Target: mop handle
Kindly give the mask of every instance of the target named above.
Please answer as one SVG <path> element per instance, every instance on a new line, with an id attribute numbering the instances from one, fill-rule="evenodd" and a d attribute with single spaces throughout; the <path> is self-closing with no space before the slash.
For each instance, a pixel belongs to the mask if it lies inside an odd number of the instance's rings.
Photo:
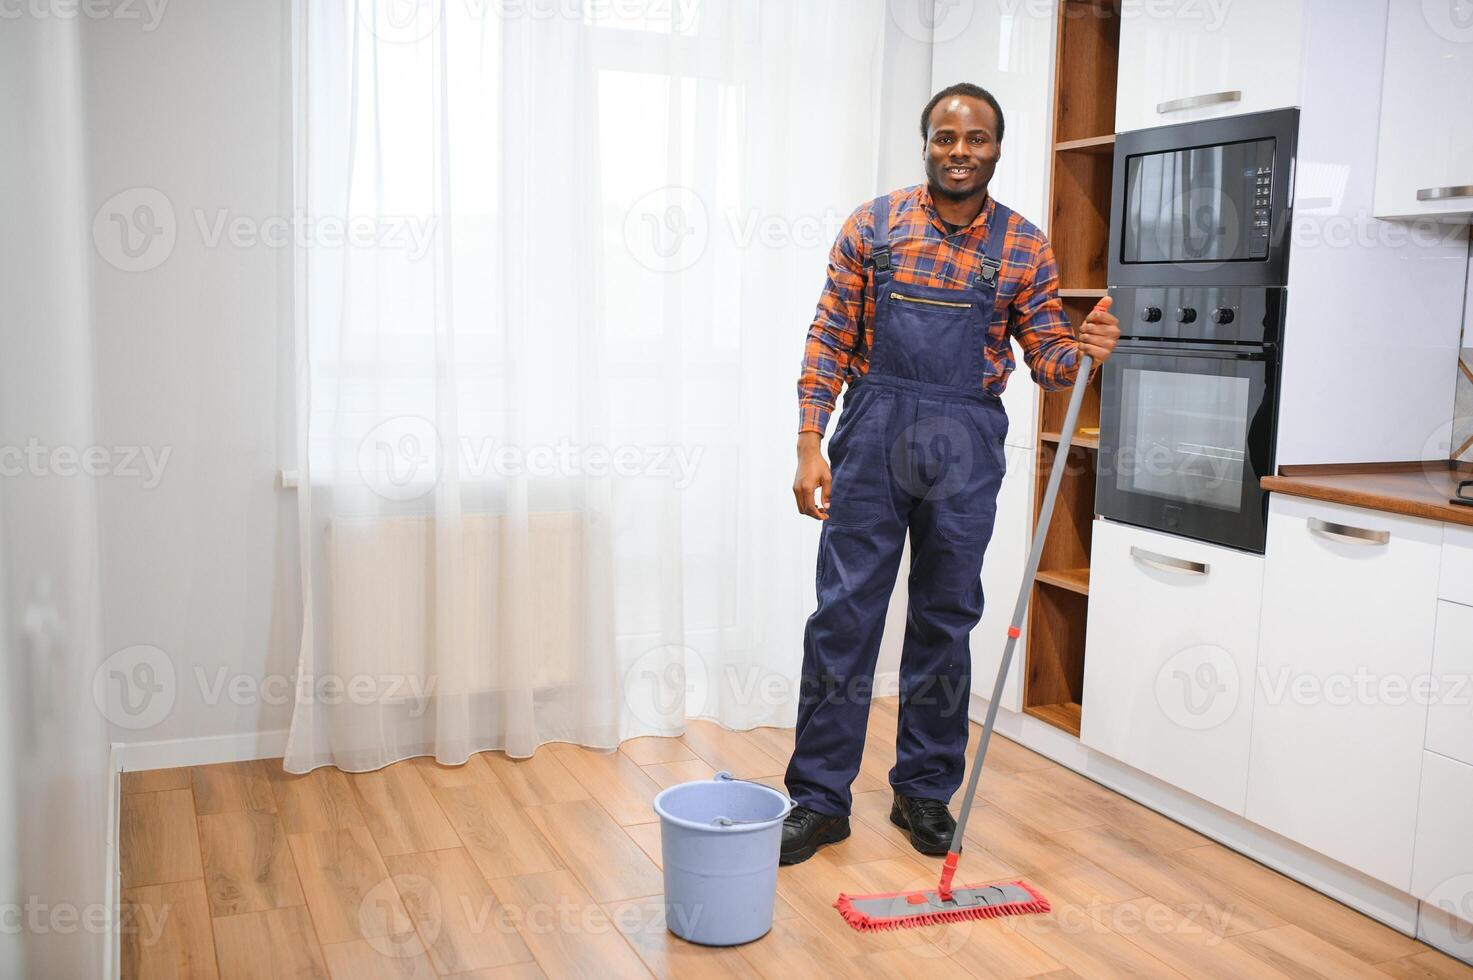
<path id="1" fill-rule="evenodd" d="M 943 865 L 938 893 L 941 900 L 950 900 L 951 884 L 963 843 L 963 835 L 975 797 L 1016 643 L 1021 631 L 1078 418 L 1093 363 L 1091 356 L 1082 352 L 1057 450 L 1038 518 L 1027 564 L 1009 628 L 1007 639 L 966 788 L 966 793 L 947 856 Z"/>

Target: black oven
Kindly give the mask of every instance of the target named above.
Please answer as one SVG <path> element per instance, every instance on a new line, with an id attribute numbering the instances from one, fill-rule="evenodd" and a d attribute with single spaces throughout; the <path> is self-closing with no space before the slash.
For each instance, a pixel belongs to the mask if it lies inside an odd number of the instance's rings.
<path id="1" fill-rule="evenodd" d="M 1257 553 L 1264 551 L 1267 497 L 1258 484 L 1261 477 L 1273 473 L 1280 353 L 1286 298 L 1282 288 L 1244 287 L 1153 286 L 1111 288 L 1123 338 L 1102 369 L 1101 426 L 1095 508 L 1105 518 Z"/>
<path id="2" fill-rule="evenodd" d="M 1116 137 L 1113 174 L 1109 266 L 1109 284 L 1115 287 L 1164 284 L 1214 286 L 1238 285 L 1283 286 L 1286 281 L 1299 110 L 1291 108 L 1120 133 Z"/>

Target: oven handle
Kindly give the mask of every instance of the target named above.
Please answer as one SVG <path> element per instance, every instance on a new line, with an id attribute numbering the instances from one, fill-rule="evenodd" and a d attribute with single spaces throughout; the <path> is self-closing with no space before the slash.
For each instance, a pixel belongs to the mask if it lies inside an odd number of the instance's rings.
<path id="1" fill-rule="evenodd" d="M 1129 552 L 1131 557 L 1144 564 L 1166 571 L 1178 574 L 1204 576 L 1210 574 L 1210 565 L 1160 554 L 1137 546 L 1131 546 Z"/>
<path id="2" fill-rule="evenodd" d="M 1182 344 L 1143 344 L 1125 341 L 1118 344 L 1116 350 L 1121 353 L 1136 354 L 1146 356 L 1168 356 L 1256 361 L 1267 361 L 1273 357 L 1274 345 L 1270 343 L 1256 346 L 1249 350 L 1226 348 L 1222 345 L 1208 345 L 1194 346 Z"/>

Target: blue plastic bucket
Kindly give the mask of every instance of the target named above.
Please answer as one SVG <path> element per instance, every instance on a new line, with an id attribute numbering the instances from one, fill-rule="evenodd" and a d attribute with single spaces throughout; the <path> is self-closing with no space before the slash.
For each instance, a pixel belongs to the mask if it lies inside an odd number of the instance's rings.
<path id="1" fill-rule="evenodd" d="M 783 794 L 761 783 L 736 779 L 728 772 L 719 772 L 712 780 L 682 783 L 657 794 L 652 804 L 661 821 L 662 856 L 667 926 L 672 933 L 691 942 L 715 946 L 735 945 L 756 940 L 771 930 L 783 819 L 794 804 Z"/>

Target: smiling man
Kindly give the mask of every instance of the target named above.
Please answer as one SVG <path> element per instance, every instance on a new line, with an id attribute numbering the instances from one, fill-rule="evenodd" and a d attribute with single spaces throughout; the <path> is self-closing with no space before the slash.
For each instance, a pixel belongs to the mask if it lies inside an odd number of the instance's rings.
<path id="1" fill-rule="evenodd" d="M 982 614 L 981 571 L 1005 466 L 1006 415 L 999 399 L 1014 364 L 1009 340 L 1017 339 L 1034 379 L 1047 390 L 1068 387 L 1075 379 L 1081 349 L 1102 363 L 1120 335 L 1106 299 L 1088 315 L 1077 337 L 1061 308 L 1055 259 L 1043 233 L 987 193 L 1003 144 L 1004 114 L 993 96 L 976 85 L 958 83 L 936 94 L 920 116 L 927 183 L 881 196 L 854 211 L 831 249 L 828 278 L 809 332 L 799 390 L 798 466 L 793 488 L 799 512 L 822 521 L 817 574 L 818 607 L 807 623 L 795 748 L 785 778 L 796 805 L 784 823 L 781 861 L 792 864 L 849 835 L 850 787 L 860 768 L 873 678 L 886 612 L 908 533 L 911 550 L 895 764 L 888 776 L 895 795 L 890 818 L 924 854 L 946 854 L 955 824 L 947 806 L 964 771 L 970 674 L 969 634 Z M 847 383 L 845 401 L 824 460 L 820 444 L 838 394 Z"/>

